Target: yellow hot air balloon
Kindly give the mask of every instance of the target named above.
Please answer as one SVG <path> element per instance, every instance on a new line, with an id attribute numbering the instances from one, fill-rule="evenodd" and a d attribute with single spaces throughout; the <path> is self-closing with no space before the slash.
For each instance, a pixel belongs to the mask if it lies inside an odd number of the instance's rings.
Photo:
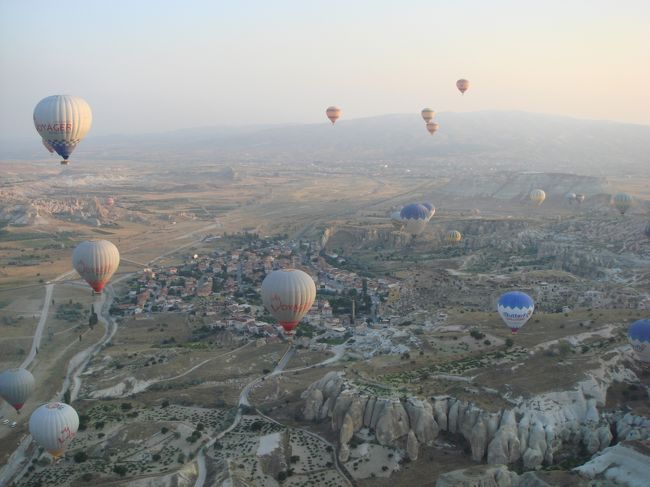
<path id="1" fill-rule="evenodd" d="M 438 130 L 439 126 L 439 124 L 435 122 L 429 122 L 426 124 L 426 128 L 428 132 L 432 135 Z"/>
<path id="2" fill-rule="evenodd" d="M 446 238 L 448 242 L 453 243 L 457 243 L 461 241 L 462 237 L 461 233 L 460 232 L 456 230 L 452 230 L 447 233 Z"/>
<path id="3" fill-rule="evenodd" d="M 75 409 L 68 405 L 63 403 L 54 402 L 42 405 L 33 412 L 29 421 L 29 431 L 35 442 L 49 453 L 56 458 L 60 457 L 65 451 L 76 435 L 79 425 L 79 418 Z"/>
<path id="4" fill-rule="evenodd" d="M 435 115 L 435 111 L 433 109 L 429 108 L 425 108 L 421 111 L 421 115 L 424 121 L 427 123 L 431 121 Z"/>
<path id="5" fill-rule="evenodd" d="M 261 291 L 262 300 L 265 307 L 280 324 L 287 334 L 291 334 L 301 320 L 310 311 L 316 296 L 316 289 L 313 279 L 303 271 L 296 269 L 282 269 L 270 272 L 262 282 Z"/>
<path id="6" fill-rule="evenodd" d="M 74 250 L 72 258 L 73 267 L 86 282 L 92 287 L 95 292 L 100 293 L 104 287 L 108 282 L 119 266 L 120 258 L 119 252 L 116 246 L 110 242 L 105 240 L 82 241 Z"/>
<path id="7" fill-rule="evenodd" d="M 537 204 L 538 206 L 542 204 L 546 197 L 546 193 L 542 190 L 540 189 L 536 189 L 530 192 L 530 200 Z"/>
<path id="8" fill-rule="evenodd" d="M 619 212 L 623 215 L 631 206 L 633 198 L 629 194 L 625 193 L 619 193 L 614 196 L 613 201 L 614 205 Z"/>
<path id="9" fill-rule="evenodd" d="M 33 112 L 33 118 L 36 129 L 43 139 L 48 151 L 50 147 L 63 157 L 62 164 L 67 164 L 68 158 L 90 129 L 92 122 L 92 113 L 90 107 L 86 101 L 79 97 L 67 95 L 53 95 L 45 98 L 38 103 Z"/>
<path id="10" fill-rule="evenodd" d="M 340 107 L 335 106 L 331 106 L 326 109 L 326 113 L 327 117 L 332 123 L 333 125 L 340 117 L 342 112 Z"/>
<path id="11" fill-rule="evenodd" d="M 470 82 L 466 79 L 458 79 L 456 83 L 457 89 L 463 94 L 468 90 L 470 86 Z"/>

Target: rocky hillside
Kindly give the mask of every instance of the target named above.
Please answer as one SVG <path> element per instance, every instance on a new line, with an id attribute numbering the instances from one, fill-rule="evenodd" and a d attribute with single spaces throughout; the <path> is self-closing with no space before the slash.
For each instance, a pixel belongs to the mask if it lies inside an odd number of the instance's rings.
<path id="1" fill-rule="evenodd" d="M 363 392 L 339 373 L 332 371 L 308 387 L 302 395 L 304 401 L 303 416 L 306 421 L 329 421 L 332 429 L 338 432 L 340 448 L 339 457 L 344 463 L 349 458 L 351 438 L 363 430 L 363 438 L 371 437 L 377 444 L 404 448 L 411 459 L 417 459 L 421 446 L 431 446 L 441 431 L 463 437 L 469 446 L 473 461 L 494 464 L 508 464 L 521 463 L 525 469 L 529 470 L 556 463 L 559 459 L 574 455 L 578 448 L 592 454 L 611 445 L 616 431 L 616 440 L 650 439 L 650 419 L 633 417 L 621 414 L 605 415 L 598 411 L 604 406 L 607 390 L 612 381 L 636 380 L 635 373 L 621 366 L 621 354 L 616 353 L 609 361 L 603 359 L 600 369 L 593 371 L 572 390 L 545 393 L 528 399 L 515 399 L 516 406 L 495 412 L 483 410 L 470 402 L 447 396 L 436 396 L 428 398 L 410 397 L 383 397 Z"/>

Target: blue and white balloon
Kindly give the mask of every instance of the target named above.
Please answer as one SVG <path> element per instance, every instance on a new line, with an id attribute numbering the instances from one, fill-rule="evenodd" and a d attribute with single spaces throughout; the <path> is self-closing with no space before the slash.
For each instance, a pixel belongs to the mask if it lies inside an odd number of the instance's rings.
<path id="1" fill-rule="evenodd" d="M 628 339 L 638 358 L 642 362 L 646 364 L 650 364 L 650 319 L 642 319 L 634 322 L 628 329 Z"/>
<path id="2" fill-rule="evenodd" d="M 514 335 L 529 320 L 533 313 L 534 309 L 534 302 L 532 298 L 525 293 L 518 291 L 513 291 L 502 294 L 499 299 L 497 309 L 499 314 L 505 323 L 511 330 Z"/>
<path id="3" fill-rule="evenodd" d="M 429 219 L 430 210 L 421 204 L 415 203 L 404 206 L 400 212 L 400 217 L 404 225 L 407 232 L 414 236 L 421 234 L 424 230 Z"/>

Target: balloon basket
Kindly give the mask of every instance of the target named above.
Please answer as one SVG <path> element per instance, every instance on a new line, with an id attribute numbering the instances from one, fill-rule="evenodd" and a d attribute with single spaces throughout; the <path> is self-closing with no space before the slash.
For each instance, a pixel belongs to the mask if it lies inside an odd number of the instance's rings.
<path id="1" fill-rule="evenodd" d="M 60 163 L 60 165 L 67 165 L 69 164 L 67 160 L 61 160 Z"/>

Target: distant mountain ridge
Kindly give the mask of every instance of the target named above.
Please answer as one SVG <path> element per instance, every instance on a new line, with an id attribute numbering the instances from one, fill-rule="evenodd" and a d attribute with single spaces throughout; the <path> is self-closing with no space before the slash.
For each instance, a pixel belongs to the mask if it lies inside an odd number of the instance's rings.
<path id="1" fill-rule="evenodd" d="M 130 159 L 161 162 L 178 160 L 227 162 L 246 161 L 279 163 L 310 162 L 373 164 L 386 163 L 437 167 L 443 172 L 467 169 L 472 171 L 529 170 L 600 175 L 625 174 L 650 176 L 650 126 L 603 121 L 582 120 L 568 117 L 522 112 L 483 111 L 464 113 L 445 112 L 435 115 L 441 129 L 433 137 L 428 134 L 418 113 L 388 115 L 352 120 L 340 119 L 334 127 L 328 123 L 272 126 L 265 125 L 204 127 L 157 134 L 89 137 L 81 144 L 72 158 L 97 159 Z M 35 133 L 33 140 L 5 141 L 0 145 L 0 159 L 39 159 L 47 157 Z"/>

